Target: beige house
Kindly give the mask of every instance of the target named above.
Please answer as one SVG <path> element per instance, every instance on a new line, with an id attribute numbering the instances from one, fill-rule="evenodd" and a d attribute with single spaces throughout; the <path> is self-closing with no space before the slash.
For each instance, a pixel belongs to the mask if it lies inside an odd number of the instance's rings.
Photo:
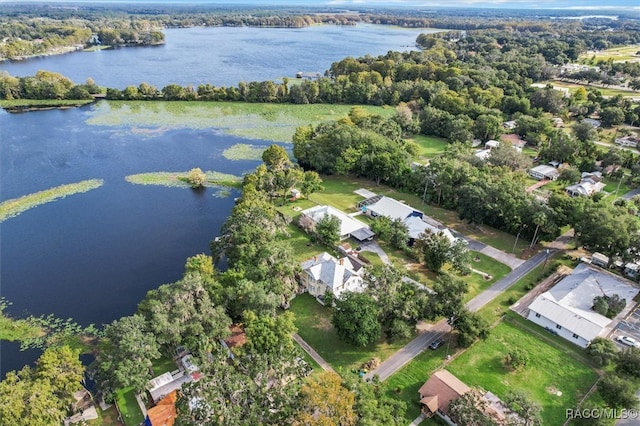
<path id="1" fill-rule="evenodd" d="M 352 258 L 346 257 L 338 259 L 325 252 L 301 263 L 300 284 L 304 290 L 313 296 L 322 300 L 327 291 L 331 291 L 335 297 L 340 298 L 343 293 L 348 292 L 361 292 L 367 287 L 362 276 L 363 270 L 363 266 Z"/>

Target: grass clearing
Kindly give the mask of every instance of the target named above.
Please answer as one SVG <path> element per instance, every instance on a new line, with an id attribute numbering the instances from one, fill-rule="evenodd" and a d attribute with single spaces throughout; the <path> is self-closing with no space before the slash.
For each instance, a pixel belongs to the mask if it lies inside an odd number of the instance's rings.
<path id="1" fill-rule="evenodd" d="M 30 194 L 14 199 L 7 200 L 0 203 L 0 223 L 9 218 L 14 217 L 30 209 L 38 206 L 44 204 L 58 200 L 70 195 L 87 192 L 94 189 L 98 188 L 103 185 L 104 181 L 100 179 L 92 179 L 76 183 L 61 185 L 56 187 Z"/>
<path id="2" fill-rule="evenodd" d="M 265 149 L 264 147 L 247 144 L 235 144 L 230 147 L 224 150 L 222 155 L 227 159 L 232 160 L 251 160 L 262 161 L 262 155 Z"/>
<path id="3" fill-rule="evenodd" d="M 594 60 L 597 61 L 602 60 L 606 61 L 612 59 L 615 61 L 623 61 L 636 59 L 640 61 L 640 56 L 635 53 L 640 51 L 640 45 L 636 44 L 637 45 L 628 45 L 597 51 L 589 51 L 580 55 L 579 60 L 584 63 L 590 63 Z"/>
<path id="4" fill-rule="evenodd" d="M 447 140 L 443 138 L 432 136 L 418 135 L 414 135 L 410 140 L 416 143 L 420 147 L 419 156 L 421 157 L 429 159 L 434 157 L 444 152 L 445 149 L 448 144 Z"/>
<path id="5" fill-rule="evenodd" d="M 529 394 L 531 398 L 542 406 L 542 417 L 544 425 L 562 425 L 565 420 L 565 408 L 575 406 L 597 380 L 597 373 L 585 364 L 569 356 L 560 350 L 508 323 L 501 323 L 493 329 L 487 340 L 478 342 L 449 364 L 447 369 L 469 386 L 478 386 L 503 398 L 509 390 L 523 390 Z M 503 362 L 505 355 L 514 344 L 529 354 L 530 358 L 528 365 L 518 370 L 514 371 L 505 366 Z"/>
<path id="6" fill-rule="evenodd" d="M 41 327 L 37 327 L 25 320 L 11 318 L 5 315 L 0 310 L 0 341 L 21 341 L 25 339 L 34 339 L 45 335 L 47 333 Z"/>
<path id="7" fill-rule="evenodd" d="M 444 365 L 447 355 L 455 352 L 455 345 L 453 337 L 450 335 L 446 337 L 448 343 L 435 350 L 427 350 L 421 353 L 409 363 L 403 367 L 390 377 L 384 383 L 385 393 L 391 398 L 404 401 L 407 405 L 406 411 L 402 414 L 408 424 L 420 414 L 420 406 L 418 398 L 418 390 L 426 381 L 432 373 L 440 368 Z"/>
<path id="8" fill-rule="evenodd" d="M 391 344 L 382 342 L 362 348 L 355 346 L 340 340 L 331 322 L 332 310 L 320 304 L 309 294 L 305 293 L 298 296 L 292 301 L 290 310 L 295 314 L 295 322 L 299 335 L 312 347 L 341 375 L 356 374 L 356 370 L 365 362 L 374 357 L 378 357 L 382 361 L 404 346 L 410 340 L 403 340 Z"/>
<path id="9" fill-rule="evenodd" d="M 159 376 L 165 373 L 174 371 L 178 369 L 176 362 L 170 357 L 162 354 L 162 357 L 154 361 L 152 366 L 155 377 Z"/>
<path id="10" fill-rule="evenodd" d="M 227 134 L 247 138 L 290 143 L 297 127 L 311 124 L 316 125 L 323 122 L 336 120 L 349 114 L 352 105 L 311 104 L 307 105 L 247 103 L 242 102 L 160 101 L 106 101 L 97 103 L 86 122 L 91 125 L 106 126 L 125 126 L 153 132 L 185 128 L 204 129 L 219 129 Z M 387 117 L 395 114 L 395 109 L 371 106 L 362 106 L 369 112 Z"/>
<path id="11" fill-rule="evenodd" d="M 468 291 L 465 297 L 465 302 L 467 302 L 497 281 L 512 271 L 510 267 L 495 260 L 479 252 L 472 252 L 471 268 L 484 272 L 492 277 L 488 279 L 477 273 L 473 272 L 469 275 L 459 277 L 468 283 Z"/>
<path id="12" fill-rule="evenodd" d="M 622 89 L 606 87 L 601 87 L 597 85 L 582 84 L 576 83 L 569 83 L 571 82 L 553 80 L 552 82 L 548 82 L 556 86 L 562 88 L 568 88 L 571 94 L 576 92 L 578 88 L 583 87 L 586 89 L 592 88 L 600 91 L 603 96 L 613 96 L 620 95 L 624 97 L 634 97 L 638 96 L 638 92 L 630 89 L 626 90 Z"/>
<path id="13" fill-rule="evenodd" d="M 144 418 L 136 399 L 134 390 L 130 387 L 116 391 L 115 395 L 116 403 L 122 415 L 122 419 L 126 426 L 137 426 L 143 422 Z"/>
<path id="14" fill-rule="evenodd" d="M 287 231 L 290 236 L 286 238 L 292 249 L 293 257 L 296 262 L 301 262 L 326 251 L 333 255 L 337 254 L 336 253 L 324 246 L 316 243 L 311 242 L 309 236 L 302 230 L 293 224 L 288 224 Z"/>

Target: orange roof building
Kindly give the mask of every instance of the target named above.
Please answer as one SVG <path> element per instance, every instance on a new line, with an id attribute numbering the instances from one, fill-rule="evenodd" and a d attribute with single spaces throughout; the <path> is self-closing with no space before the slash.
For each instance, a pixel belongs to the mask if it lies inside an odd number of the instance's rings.
<path id="1" fill-rule="evenodd" d="M 471 389 L 452 374 L 446 370 L 439 370 L 434 373 L 424 384 L 419 390 L 420 402 L 423 407 L 423 411 L 429 416 L 437 413 L 446 415 L 448 417 L 448 408 L 450 403 L 470 391 Z"/>
<path id="2" fill-rule="evenodd" d="M 177 398 L 177 391 L 174 390 L 156 404 L 157 405 L 147 411 L 147 417 L 145 423 L 148 426 L 173 426 L 177 414 L 175 405 Z"/>

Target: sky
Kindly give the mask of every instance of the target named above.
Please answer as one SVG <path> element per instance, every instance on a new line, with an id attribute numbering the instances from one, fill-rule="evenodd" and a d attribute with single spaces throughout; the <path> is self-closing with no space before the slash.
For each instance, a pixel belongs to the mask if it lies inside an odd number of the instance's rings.
<path id="1" fill-rule="evenodd" d="M 613 9 L 638 10 L 640 18 L 640 0 L 23 0 L 19 1 L 13 0 L 0 0 L 0 3 L 19 2 L 58 3 L 155 3 L 199 4 L 254 5 L 258 6 L 277 5 L 290 5 L 319 6 L 323 5 L 339 7 L 400 7 L 417 8 L 440 7 L 471 7 L 515 9 L 569 9 L 602 10 Z"/>

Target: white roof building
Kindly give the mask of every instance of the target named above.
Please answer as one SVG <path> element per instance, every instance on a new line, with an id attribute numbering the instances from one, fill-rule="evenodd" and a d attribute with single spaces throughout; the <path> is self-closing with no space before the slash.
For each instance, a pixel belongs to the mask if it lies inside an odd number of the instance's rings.
<path id="1" fill-rule="evenodd" d="M 316 206 L 305 210 L 300 213 L 317 223 L 327 215 L 335 217 L 340 220 L 340 233 L 341 239 L 349 238 L 351 235 L 361 241 L 372 238 L 375 234 L 370 229 L 368 225 L 356 219 L 333 207 L 324 205 L 325 206 Z"/>
<path id="2" fill-rule="evenodd" d="M 558 170 L 554 167 L 550 165 L 539 165 L 529 170 L 529 175 L 535 179 L 541 180 L 545 179 L 554 180 L 559 176 Z"/>
<path id="3" fill-rule="evenodd" d="M 373 217 L 384 216 L 388 217 L 391 219 L 398 219 L 403 220 L 414 213 L 423 213 L 408 205 L 389 197 L 383 196 L 376 201 L 370 204 L 362 206 L 363 212 Z"/>
<path id="4" fill-rule="evenodd" d="M 585 264 L 581 262 L 572 273 L 564 278 L 549 290 L 539 295 L 529 307 L 528 319 L 570 341 L 575 344 L 584 348 L 596 337 L 600 336 L 613 321 L 606 317 L 592 310 L 593 301 L 596 296 L 612 296 L 616 294 L 627 301 L 627 307 L 634 303 L 633 298 L 638 294 L 639 289 L 632 285 L 629 281 Z"/>
<path id="5" fill-rule="evenodd" d="M 602 173 L 597 171 L 592 173 L 586 172 L 582 172 L 582 178 L 580 182 L 569 186 L 565 189 L 567 193 L 572 196 L 584 196 L 588 197 L 598 192 L 602 191 L 606 185 L 602 181 Z"/>
<path id="6" fill-rule="evenodd" d="M 454 242 L 458 239 L 452 234 L 450 230 L 434 220 L 430 220 L 417 216 L 413 215 L 406 218 L 403 222 L 407 227 L 410 239 L 414 240 L 418 238 L 420 234 L 430 232 L 437 234 L 442 233 L 450 242 Z"/>
<path id="7" fill-rule="evenodd" d="M 361 292 L 367 287 L 362 278 L 363 266 L 352 259 L 348 257 L 338 259 L 325 252 L 301 263 L 301 267 L 303 271 L 300 277 L 300 282 L 304 289 L 315 297 L 323 297 L 326 291 L 331 291 L 337 299 L 345 292 Z"/>

